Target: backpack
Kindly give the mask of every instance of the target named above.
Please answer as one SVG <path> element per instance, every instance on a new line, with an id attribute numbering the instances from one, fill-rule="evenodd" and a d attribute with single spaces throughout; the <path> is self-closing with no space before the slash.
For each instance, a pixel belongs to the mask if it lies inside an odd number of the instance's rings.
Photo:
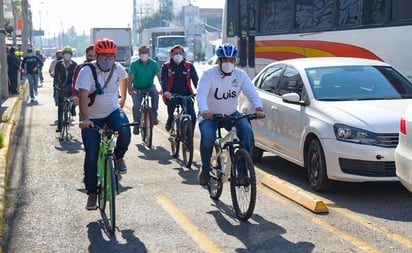
<path id="1" fill-rule="evenodd" d="M 90 101 L 88 105 L 90 107 L 94 103 L 96 95 L 99 94 L 103 94 L 103 89 L 98 81 L 97 76 L 96 68 L 92 63 L 88 62 L 84 62 L 84 63 L 77 65 L 73 73 L 72 86 L 72 90 L 73 96 L 78 96 L 78 91 L 75 87 L 78 75 L 81 69 L 85 66 L 89 66 L 92 72 L 93 78 L 95 82 L 96 89 L 93 93 L 89 94 Z"/>

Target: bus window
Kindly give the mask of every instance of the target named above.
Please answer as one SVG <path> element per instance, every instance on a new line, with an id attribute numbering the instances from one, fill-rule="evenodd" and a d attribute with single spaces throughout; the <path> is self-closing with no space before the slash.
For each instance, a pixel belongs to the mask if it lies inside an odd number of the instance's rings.
<path id="1" fill-rule="evenodd" d="M 296 8 L 295 25 L 295 30 L 302 30 L 314 28 L 316 29 L 321 28 L 327 28 L 332 26 L 332 16 L 334 5 L 335 0 L 315 1 L 316 2 L 305 0 L 297 0 Z"/>
<path id="2" fill-rule="evenodd" d="M 261 4 L 259 8 L 260 21 L 259 26 L 259 31 L 263 33 L 267 33 L 277 31 L 285 31 L 289 30 L 291 25 L 290 20 L 292 14 L 293 6 L 293 1 L 277 0 L 271 0 L 269 1 L 261 1 Z"/>

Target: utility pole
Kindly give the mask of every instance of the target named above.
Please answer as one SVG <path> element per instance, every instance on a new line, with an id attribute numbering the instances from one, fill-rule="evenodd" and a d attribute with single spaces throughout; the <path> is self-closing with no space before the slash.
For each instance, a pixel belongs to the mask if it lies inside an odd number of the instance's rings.
<path id="1" fill-rule="evenodd" d="M 29 43 L 30 31 L 31 30 L 30 27 L 29 15 L 28 0 L 21 0 L 22 14 L 23 21 L 22 38 L 22 50 L 23 52 L 27 52 L 27 48 L 29 47 Z"/>
<path id="2" fill-rule="evenodd" d="M 133 40 L 132 42 L 134 46 L 138 46 L 138 33 L 137 35 L 138 23 L 137 6 L 137 0 L 133 0 L 133 19 L 132 36 Z"/>
<path id="3" fill-rule="evenodd" d="M 5 36 L 5 32 L 1 32 L 0 35 L 0 89 L 1 99 L 7 98 L 9 95 L 8 83 L 7 66 L 6 53 Z M 5 22 L 4 17 L 4 1 L 0 0 L 0 8 L 1 6 L 0 13 L 0 21 L 1 27 L 0 29 L 3 29 L 3 26 Z"/>

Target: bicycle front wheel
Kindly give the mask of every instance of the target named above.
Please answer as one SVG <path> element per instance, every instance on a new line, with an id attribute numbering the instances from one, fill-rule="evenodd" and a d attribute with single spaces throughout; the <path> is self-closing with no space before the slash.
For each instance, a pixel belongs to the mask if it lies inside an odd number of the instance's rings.
<path id="1" fill-rule="evenodd" d="M 108 164 L 104 158 L 104 162 L 101 157 L 99 157 L 98 164 L 98 187 L 99 185 L 98 192 L 98 206 L 101 211 L 104 212 L 106 207 L 107 197 L 107 192 L 108 186 L 107 188 L 108 180 L 108 170 L 107 168 Z"/>
<path id="2" fill-rule="evenodd" d="M 174 158 L 178 158 L 179 148 L 180 143 L 179 138 L 180 138 L 178 134 L 177 127 L 177 121 L 175 120 L 174 119 L 172 123 L 171 130 L 169 139 L 171 146 L 171 151 L 172 155 Z"/>
<path id="3" fill-rule="evenodd" d="M 116 224 L 116 207 L 115 203 L 116 193 L 116 180 L 115 169 L 114 158 L 113 156 L 109 156 L 106 161 L 107 163 L 106 171 L 108 176 L 107 181 L 107 198 L 109 202 L 110 222 L 110 228 L 113 234 L 115 232 Z"/>
<path id="4" fill-rule="evenodd" d="M 68 139 L 68 132 L 70 123 L 69 112 L 67 107 L 68 107 L 66 103 L 63 106 L 63 113 L 62 122 L 60 128 L 61 126 L 60 136 L 59 140 L 62 141 Z"/>
<path id="5" fill-rule="evenodd" d="M 182 144 L 183 162 L 186 167 L 189 168 L 191 167 L 193 158 L 193 132 L 192 123 L 188 118 L 186 121 L 185 119 L 181 127 L 181 136 L 180 136 Z"/>
<path id="6" fill-rule="evenodd" d="M 222 172 L 221 161 L 218 155 L 221 151 L 220 146 L 216 143 L 215 142 L 214 149 L 212 156 L 213 157 L 212 166 L 212 176 L 209 177 L 209 181 L 207 186 L 208 188 L 210 198 L 217 200 L 219 199 L 222 193 L 223 187 L 222 176 Z"/>
<path id="7" fill-rule="evenodd" d="M 236 215 L 240 220 L 246 220 L 250 218 L 253 213 L 255 207 L 256 197 L 256 179 L 253 161 L 249 153 L 244 149 L 238 149 L 235 154 L 235 157 L 232 170 L 231 171 L 231 181 L 230 179 L 232 201 Z"/>
<path id="8" fill-rule="evenodd" d="M 141 131 L 142 141 L 150 148 L 152 147 L 153 131 L 153 123 L 154 117 L 153 112 L 151 108 L 146 108 L 143 113 L 143 122 Z"/>

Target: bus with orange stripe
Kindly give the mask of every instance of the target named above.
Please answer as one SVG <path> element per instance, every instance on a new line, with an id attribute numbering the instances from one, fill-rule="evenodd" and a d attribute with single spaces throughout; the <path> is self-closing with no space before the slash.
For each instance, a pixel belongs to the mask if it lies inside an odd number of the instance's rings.
<path id="1" fill-rule="evenodd" d="M 407 0 L 252 0 L 226 0 L 223 16 L 223 36 L 222 41 L 237 45 L 239 49 L 239 61 L 238 66 L 246 70 L 252 78 L 267 64 L 274 61 L 294 58 L 332 56 L 356 57 L 374 59 L 384 61 L 394 66 L 407 76 L 412 79 L 412 43 L 410 38 L 412 34 L 412 1 Z"/>

